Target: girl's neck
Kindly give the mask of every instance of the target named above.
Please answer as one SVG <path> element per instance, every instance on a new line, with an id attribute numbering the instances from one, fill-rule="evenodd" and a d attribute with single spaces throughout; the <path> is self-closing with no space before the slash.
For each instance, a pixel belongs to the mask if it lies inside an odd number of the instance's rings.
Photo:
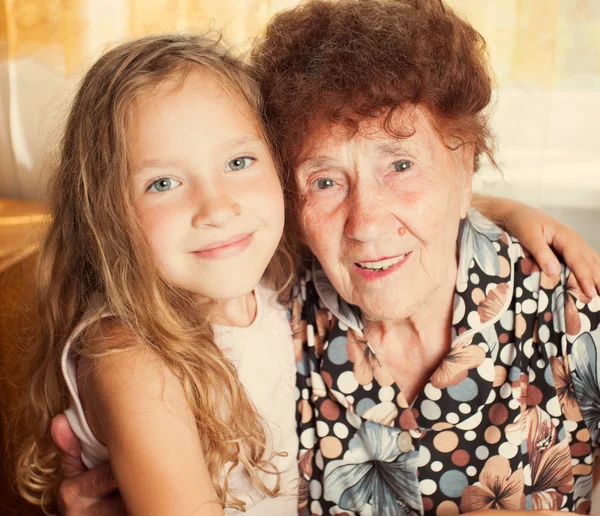
<path id="1" fill-rule="evenodd" d="M 231 300 L 216 301 L 211 308 L 211 322 L 218 325 L 240 327 L 246 327 L 251 325 L 256 318 L 257 310 L 257 302 L 254 290 L 248 294 Z"/>

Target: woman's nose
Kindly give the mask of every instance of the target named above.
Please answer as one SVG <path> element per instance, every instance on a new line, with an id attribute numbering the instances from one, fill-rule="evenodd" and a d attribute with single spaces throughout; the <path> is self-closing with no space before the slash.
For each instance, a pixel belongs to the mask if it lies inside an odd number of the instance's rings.
<path id="1" fill-rule="evenodd" d="M 216 227 L 224 227 L 233 219 L 241 214 L 242 210 L 241 206 L 232 196 L 225 192 L 219 191 L 215 191 L 208 195 L 206 191 L 203 194 L 195 196 L 194 202 L 195 206 L 195 212 L 191 223 L 195 227 L 209 226 Z"/>
<path id="2" fill-rule="evenodd" d="M 391 212 L 385 201 L 375 192 L 356 191 L 354 194 L 348 197 L 347 218 L 345 228 L 345 233 L 347 237 L 362 243 L 373 243 L 399 229 L 401 225 Z"/>

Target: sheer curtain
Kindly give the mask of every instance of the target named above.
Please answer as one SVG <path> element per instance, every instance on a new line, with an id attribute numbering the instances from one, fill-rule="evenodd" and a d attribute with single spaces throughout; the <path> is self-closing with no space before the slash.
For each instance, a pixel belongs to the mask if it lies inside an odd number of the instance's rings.
<path id="1" fill-rule="evenodd" d="M 243 46 L 263 27 L 270 15 L 279 10 L 297 4 L 295 0 L 0 0 L 0 197 L 43 199 L 45 185 L 59 139 L 64 118 L 78 81 L 87 68 L 108 46 L 116 41 L 153 32 L 216 28 L 223 29 L 231 42 Z"/>
<path id="2" fill-rule="evenodd" d="M 498 85 L 496 112 L 494 122 L 500 145 L 500 159 L 505 178 L 485 169 L 478 180 L 478 188 L 507 193 L 542 206 L 592 209 L 597 207 L 600 190 L 600 147 L 598 143 L 597 115 L 600 111 L 600 0 L 449 0 L 450 4 L 476 27 L 487 40 Z M 259 32 L 273 13 L 296 4 L 297 0 L 0 0 L 0 196 L 43 199 L 43 189 L 68 103 L 78 80 L 87 67 L 111 42 L 152 32 L 192 29 L 224 28 L 230 42 L 244 45 Z"/>
<path id="3" fill-rule="evenodd" d="M 573 224 L 589 241 L 600 249 L 600 233 L 597 229 L 600 218 L 600 0 L 447 0 L 450 4 L 466 17 L 487 39 L 498 87 L 494 123 L 501 151 L 499 156 L 504 178 L 485 166 L 477 180 L 477 188 L 499 194 L 504 193 L 540 206 Z M 66 111 L 77 83 L 86 69 L 109 44 L 122 39 L 154 32 L 193 29 L 224 28 L 230 42 L 244 46 L 260 31 L 273 13 L 296 4 L 297 0 L 0 0 L 0 201 L 6 197 L 41 200 Z"/>
<path id="4" fill-rule="evenodd" d="M 539 207 L 569 224 L 582 234 L 591 245 L 600 251 L 600 233 L 596 229 L 600 221 L 600 154 L 598 117 L 600 113 L 600 0 L 453 0 L 454 4 L 486 38 L 490 48 L 491 60 L 497 79 L 497 99 L 493 121 L 499 144 L 499 159 L 503 175 L 484 168 L 476 181 L 476 188 L 485 192 L 517 198 Z"/>
<path id="5" fill-rule="evenodd" d="M 494 123 L 501 150 L 499 157 L 505 177 L 484 169 L 476 184 L 479 189 L 514 196 L 549 209 L 592 210 L 597 208 L 600 191 L 600 147 L 598 143 L 597 115 L 600 111 L 600 0 L 448 0 L 450 4 L 476 27 L 487 39 L 498 86 Z M 230 42 L 244 46 L 260 31 L 273 13 L 296 4 L 298 0 L 0 0 L 0 196 L 41 199 L 66 110 L 78 80 L 89 65 L 110 44 L 125 38 L 153 32 L 193 29 L 223 28 Z M 588 236 L 600 246 L 600 233 Z"/>

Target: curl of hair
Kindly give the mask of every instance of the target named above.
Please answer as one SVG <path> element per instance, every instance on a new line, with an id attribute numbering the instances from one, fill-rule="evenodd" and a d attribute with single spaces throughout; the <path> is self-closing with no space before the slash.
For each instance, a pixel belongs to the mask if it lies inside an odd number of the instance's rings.
<path id="1" fill-rule="evenodd" d="M 31 361 L 30 382 L 21 420 L 28 429 L 17 460 L 16 473 L 17 487 L 24 498 L 48 511 L 53 511 L 60 479 L 59 453 L 49 434 L 51 418 L 67 409 L 69 398 L 60 365 L 62 348 L 91 300 L 101 296 L 104 311 L 110 312 L 131 338 L 120 347 L 146 346 L 174 372 L 181 382 L 196 419 L 208 467 L 217 495 L 223 506 L 243 509 L 244 502 L 227 496 L 227 465 L 243 465 L 247 478 L 269 497 L 279 491 L 279 475 L 271 460 L 262 421 L 240 383 L 235 369 L 216 345 L 210 325 L 189 294 L 166 283 L 155 266 L 135 216 L 131 200 L 128 159 L 126 144 L 128 123 L 135 97 L 169 79 L 182 78 L 195 65 L 214 75 L 257 113 L 257 124 L 263 108 L 259 88 L 243 64 L 220 44 L 220 36 L 167 34 L 144 37 L 118 46 L 101 57 L 84 76 L 69 115 L 62 143 L 60 162 L 51 183 L 50 194 L 53 218 L 41 250 L 37 275 L 37 307 L 41 334 Z M 272 286 L 282 292 L 291 279 L 294 262 L 287 242 L 283 239 L 265 274 Z M 84 338 L 82 353 L 96 358 L 120 349 L 107 349 Z M 256 475 L 260 470 L 278 475 L 275 487 L 271 489 Z M 101 315 L 88 331 L 102 330 Z"/>
<path id="2" fill-rule="evenodd" d="M 451 140 L 475 144 L 476 167 L 479 156 L 484 153 L 495 167 L 494 142 L 484 110 L 491 100 L 492 81 L 488 66 L 484 39 L 475 29 L 439 0 L 308 0 L 296 8 L 278 13 L 271 20 L 263 37 L 257 41 L 251 56 L 265 102 L 267 119 L 276 137 L 287 174 L 312 144 L 320 129 L 329 124 L 341 124 L 356 132 L 361 120 L 385 114 L 384 129 L 392 135 L 401 138 L 407 136 L 405 128 L 395 128 L 392 122 L 395 113 L 409 105 L 422 105 L 427 109 L 438 132 Z"/>

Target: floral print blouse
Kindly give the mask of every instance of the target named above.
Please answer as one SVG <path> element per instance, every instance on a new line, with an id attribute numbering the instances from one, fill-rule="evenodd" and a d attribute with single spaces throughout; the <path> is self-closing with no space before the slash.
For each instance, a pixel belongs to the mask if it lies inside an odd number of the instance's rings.
<path id="1" fill-rule="evenodd" d="M 316 261 L 297 291 L 292 312 L 298 374 L 298 414 L 301 474 L 306 486 L 302 514 L 327 515 L 427 515 L 446 516 L 486 509 L 562 509 L 588 515 L 592 488 L 593 453 L 600 440 L 600 388 L 599 383 L 600 297 L 587 298 L 566 266 L 557 278 L 545 276 L 517 241 L 472 209 L 461 227 L 459 242 L 459 272 L 455 291 L 451 350 L 411 406 L 364 339 L 359 309 L 341 300 Z"/>

